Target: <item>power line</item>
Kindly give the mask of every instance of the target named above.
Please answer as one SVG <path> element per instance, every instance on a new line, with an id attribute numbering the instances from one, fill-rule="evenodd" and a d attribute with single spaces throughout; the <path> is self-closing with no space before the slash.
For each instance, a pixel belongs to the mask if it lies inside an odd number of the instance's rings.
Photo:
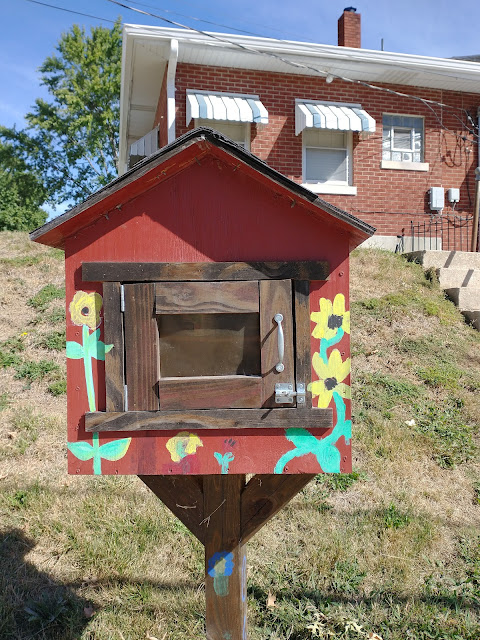
<path id="1" fill-rule="evenodd" d="M 245 34 L 257 37 L 266 37 L 262 34 L 260 34 L 244 29 L 242 29 L 205 19 L 183 14 L 178 12 L 141 2 L 130 0 L 131 4 L 150 8 L 158 10 L 168 14 L 175 15 L 193 20 L 199 22 L 215 26 Z M 283 31 L 270 26 L 258 25 L 253 25 L 260 28 L 283 33 Z"/>
<path id="2" fill-rule="evenodd" d="M 128 10 L 159 19 L 171 25 L 195 32 L 212 39 L 241 49 L 254 54 L 275 58 L 291 66 L 308 70 L 327 76 L 328 75 L 336 79 L 355 84 L 374 90 L 385 92 L 395 96 L 418 100 L 433 111 L 432 105 L 460 111 L 469 118 L 468 112 L 464 109 L 421 97 L 396 91 L 385 87 L 380 87 L 361 80 L 357 80 L 334 74 L 327 70 L 318 68 L 291 60 L 275 53 L 261 51 L 250 46 L 237 43 L 209 32 L 182 24 L 178 22 L 150 12 L 135 8 L 117 0 L 106 0 Z M 476 137 L 479 136 L 462 123 L 462 126 Z M 457 133 L 450 130 L 442 124 L 441 127 L 450 132 L 458 137 Z"/>
<path id="3" fill-rule="evenodd" d="M 39 0 L 25 0 L 28 2 L 47 7 L 66 12 L 90 18 L 115 24 L 115 21 L 109 19 L 103 18 L 89 14 L 76 11 L 54 5 L 48 3 L 42 2 Z"/>

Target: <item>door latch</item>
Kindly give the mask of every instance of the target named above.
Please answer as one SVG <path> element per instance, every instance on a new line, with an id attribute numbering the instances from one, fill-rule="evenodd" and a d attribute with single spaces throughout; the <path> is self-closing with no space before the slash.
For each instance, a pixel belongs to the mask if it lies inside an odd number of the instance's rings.
<path id="1" fill-rule="evenodd" d="M 290 383 L 275 383 L 275 402 L 278 404 L 293 404 L 295 396 L 297 400 L 297 404 L 305 404 L 306 399 L 305 390 L 305 385 L 302 383 L 298 383 L 296 392 L 294 389 L 294 385 Z"/>

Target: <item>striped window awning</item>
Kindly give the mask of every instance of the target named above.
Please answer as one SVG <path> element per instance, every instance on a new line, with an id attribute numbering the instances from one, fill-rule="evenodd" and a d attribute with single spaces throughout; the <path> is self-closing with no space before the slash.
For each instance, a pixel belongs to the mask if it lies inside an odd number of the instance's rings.
<path id="1" fill-rule="evenodd" d="M 268 113 L 264 106 L 257 96 L 216 93 L 208 93 L 193 91 L 187 91 L 186 118 L 187 127 L 191 120 L 198 118 L 212 120 L 216 120 L 264 124 L 268 124 Z"/>
<path id="2" fill-rule="evenodd" d="M 376 121 L 359 105 L 343 104 L 333 104 L 312 102 L 296 101 L 295 112 L 296 135 L 298 135 L 306 128 L 317 128 L 334 130 L 367 132 L 371 133 L 375 131 Z"/>

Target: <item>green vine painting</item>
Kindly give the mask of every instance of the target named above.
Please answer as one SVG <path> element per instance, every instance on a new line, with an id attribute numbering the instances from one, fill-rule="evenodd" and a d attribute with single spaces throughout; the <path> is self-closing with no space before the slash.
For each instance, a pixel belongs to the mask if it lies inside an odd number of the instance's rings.
<path id="1" fill-rule="evenodd" d="M 75 360 L 83 360 L 89 412 L 96 412 L 96 402 L 93 375 L 92 359 L 104 361 L 106 355 L 115 345 L 107 345 L 99 339 L 100 335 L 101 311 L 103 303 L 102 296 L 97 293 L 88 293 L 77 290 L 69 306 L 70 315 L 73 324 L 82 327 L 82 342 L 68 341 L 66 347 L 67 358 Z M 115 440 L 99 446 L 99 433 L 94 433 L 92 437 L 92 444 L 85 441 L 71 442 L 67 445 L 72 454 L 80 460 L 85 461 L 93 459 L 93 471 L 95 475 L 101 475 L 101 460 L 117 461 L 125 455 L 131 443 L 131 438 Z"/>
<path id="2" fill-rule="evenodd" d="M 318 397 L 318 408 L 327 408 L 333 400 L 336 410 L 336 423 L 331 433 L 320 440 L 304 428 L 292 428 L 286 430 L 286 438 L 296 447 L 281 456 L 274 468 L 274 473 L 282 473 L 285 467 L 292 459 L 309 454 L 315 455 L 323 472 L 340 473 L 341 454 L 336 445 L 339 439 L 343 436 L 348 444 L 351 437 L 351 421 L 346 419 L 346 410 L 345 399 L 351 398 L 351 388 L 344 381 L 350 373 L 350 357 L 343 361 L 340 351 L 334 349 L 328 356 L 328 350 L 340 342 L 346 333 L 350 333 L 350 312 L 345 310 L 345 299 L 343 294 L 337 294 L 333 301 L 324 298 L 320 298 L 320 311 L 311 313 L 311 320 L 316 323 L 312 336 L 320 340 L 319 351 L 313 354 L 312 365 L 319 379 L 312 382 L 307 386 L 313 397 Z"/>

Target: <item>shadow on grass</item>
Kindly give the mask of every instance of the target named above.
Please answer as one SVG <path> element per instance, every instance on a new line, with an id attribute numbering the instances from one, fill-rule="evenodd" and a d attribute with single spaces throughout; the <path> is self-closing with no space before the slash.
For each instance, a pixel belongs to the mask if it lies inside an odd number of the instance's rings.
<path id="1" fill-rule="evenodd" d="M 88 606 L 87 602 L 81 598 L 67 585 L 57 582 L 47 573 L 40 571 L 24 557 L 34 549 L 36 543 L 21 530 L 13 528 L 0 533 L 0 638 L 12 640 L 72 640 L 79 638 L 88 621 L 84 613 L 84 608 Z"/>
<path id="2" fill-rule="evenodd" d="M 411 606 L 412 602 L 422 603 L 431 607 L 438 607 L 439 611 L 450 610 L 454 612 L 460 610 L 471 609 L 472 611 L 480 613 L 480 605 L 474 601 L 452 595 L 430 595 L 426 594 L 418 595 L 413 598 L 409 596 L 403 596 L 387 590 L 367 596 L 360 593 L 354 593 L 336 592 L 326 588 L 312 589 L 285 589 L 276 590 L 277 603 L 284 602 L 296 605 L 300 602 L 311 603 L 319 608 L 326 605 L 357 605 L 362 604 L 368 611 L 381 605 L 387 608 L 392 608 L 396 606 Z M 256 601 L 267 603 L 269 592 L 255 585 L 249 585 L 248 592 Z"/>

